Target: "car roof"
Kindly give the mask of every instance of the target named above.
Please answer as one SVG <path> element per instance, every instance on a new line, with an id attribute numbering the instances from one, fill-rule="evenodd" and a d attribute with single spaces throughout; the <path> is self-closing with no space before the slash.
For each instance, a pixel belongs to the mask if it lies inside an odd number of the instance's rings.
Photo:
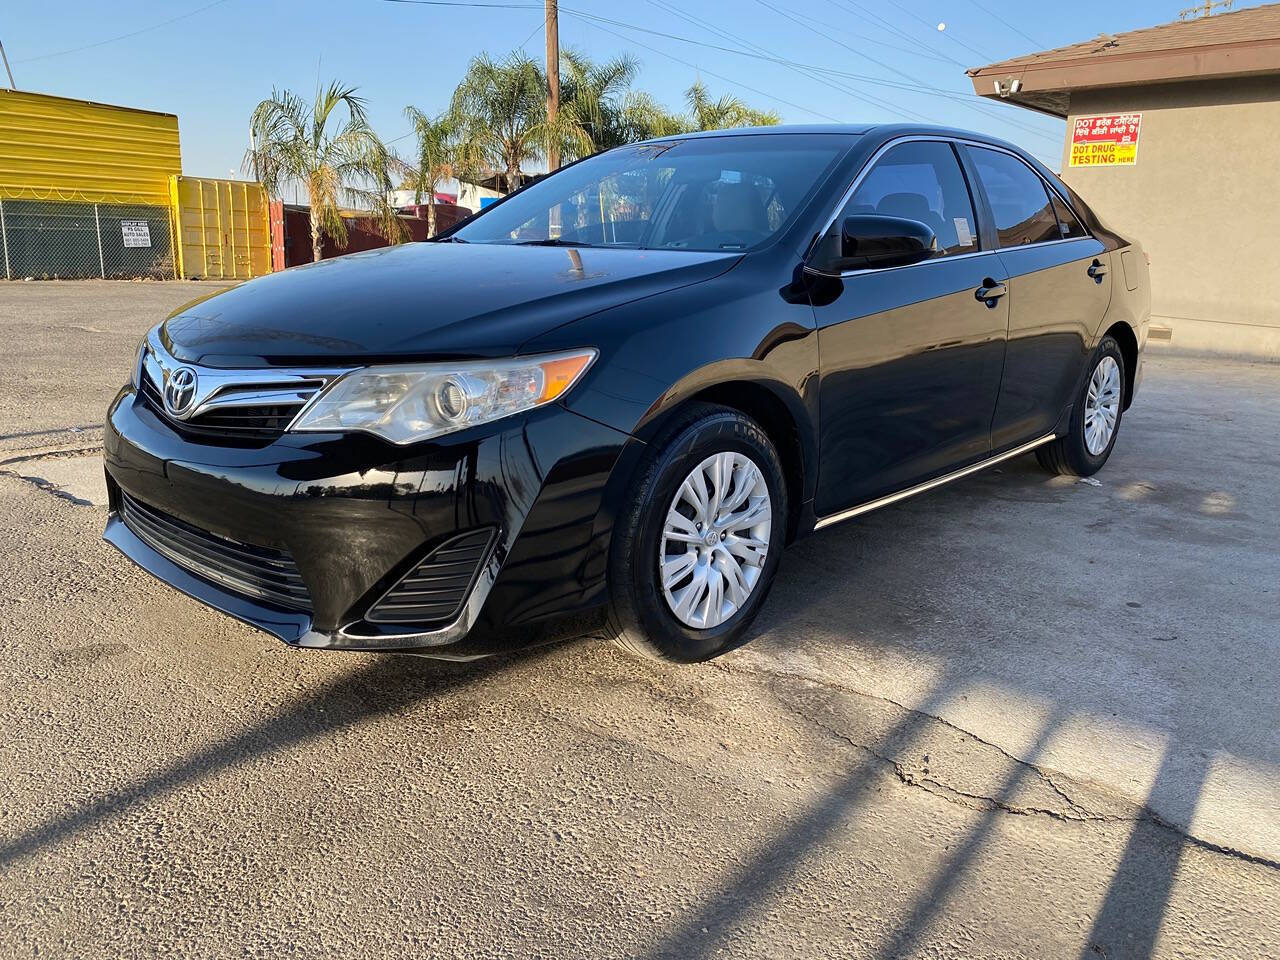
<path id="1" fill-rule="evenodd" d="M 874 135 L 877 140 L 885 140 L 902 136 L 919 135 L 933 135 L 967 139 L 1012 149 L 1020 153 L 1027 151 L 1002 139 L 968 130 L 928 124 L 879 123 L 854 123 L 844 124 L 831 123 L 827 124 L 788 124 L 691 132 L 653 139 L 645 142 L 656 143 L 705 138 L 736 136 L 815 134 L 861 136 Z"/>

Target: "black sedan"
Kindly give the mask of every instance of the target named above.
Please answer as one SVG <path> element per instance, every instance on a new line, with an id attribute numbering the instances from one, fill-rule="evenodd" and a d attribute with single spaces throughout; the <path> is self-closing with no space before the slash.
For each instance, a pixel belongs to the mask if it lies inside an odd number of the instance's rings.
<path id="1" fill-rule="evenodd" d="M 350 255 L 262 278 L 184 307 L 151 331 L 107 417 L 105 456 L 111 507 L 105 537 L 158 578 L 297 647 L 476 656 L 595 629 L 634 652 L 681 661 L 705 659 L 744 639 L 791 540 L 1033 450 L 1047 470 L 1085 477 L 1105 464 L 1140 379 L 1150 300 L 1146 258 L 1137 244 L 1114 233 L 1057 177 L 1016 146 L 957 130 L 904 126 L 753 129 L 682 136 L 622 147 L 571 165 L 497 203 L 436 241 Z"/>

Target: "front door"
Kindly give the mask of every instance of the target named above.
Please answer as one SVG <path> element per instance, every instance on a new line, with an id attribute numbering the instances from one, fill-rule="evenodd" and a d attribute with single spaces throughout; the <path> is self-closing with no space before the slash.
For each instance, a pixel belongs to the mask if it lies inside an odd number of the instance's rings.
<path id="1" fill-rule="evenodd" d="M 814 285 L 814 303 L 820 350 L 819 430 L 820 463 L 814 511 L 822 518 L 984 458 L 990 451 L 990 426 L 999 390 L 1008 318 L 1007 298 L 998 294 L 1006 273 L 997 253 L 981 248 L 973 199 L 952 145 L 945 141 L 907 141 L 890 148 L 875 162 L 831 227 L 838 232 L 844 216 L 869 213 L 913 219 L 929 224 L 937 236 L 938 250 L 933 258 L 911 266 L 855 271 Z M 996 296 L 979 299 L 978 289 L 996 289 Z"/>
<path id="2" fill-rule="evenodd" d="M 1004 267 L 1008 276 L 1009 336 L 1002 388 L 992 425 L 992 444 L 997 451 L 1042 437 L 1056 430 L 1075 398 L 1092 340 L 1108 308 L 1111 294 L 1110 255 L 1099 241 L 1089 235 L 1063 198 L 1021 159 L 1002 150 L 965 146 L 990 210 Z"/>

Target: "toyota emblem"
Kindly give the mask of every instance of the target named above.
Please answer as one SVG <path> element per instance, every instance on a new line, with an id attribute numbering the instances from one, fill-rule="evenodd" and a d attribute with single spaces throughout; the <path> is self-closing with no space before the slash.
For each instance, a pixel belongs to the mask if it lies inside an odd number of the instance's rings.
<path id="1" fill-rule="evenodd" d="M 197 374 L 192 368 L 184 366 L 176 369 L 169 374 L 164 389 L 164 401 L 167 412 L 174 417 L 181 418 L 189 414 L 195 401 L 197 386 Z"/>

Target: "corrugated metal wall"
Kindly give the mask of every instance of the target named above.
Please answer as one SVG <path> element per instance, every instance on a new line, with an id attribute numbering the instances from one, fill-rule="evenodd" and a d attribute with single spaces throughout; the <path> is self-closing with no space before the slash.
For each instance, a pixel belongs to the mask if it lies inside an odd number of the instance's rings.
<path id="1" fill-rule="evenodd" d="M 272 272 L 272 257 L 268 198 L 261 184 L 254 182 L 175 176 L 169 179 L 174 217 L 179 276 L 188 279 L 246 279 Z"/>
<path id="2" fill-rule="evenodd" d="M 182 173 L 177 116 L 24 92 L 0 90 L 0 198 L 102 203 L 169 204 L 169 176 Z"/>

